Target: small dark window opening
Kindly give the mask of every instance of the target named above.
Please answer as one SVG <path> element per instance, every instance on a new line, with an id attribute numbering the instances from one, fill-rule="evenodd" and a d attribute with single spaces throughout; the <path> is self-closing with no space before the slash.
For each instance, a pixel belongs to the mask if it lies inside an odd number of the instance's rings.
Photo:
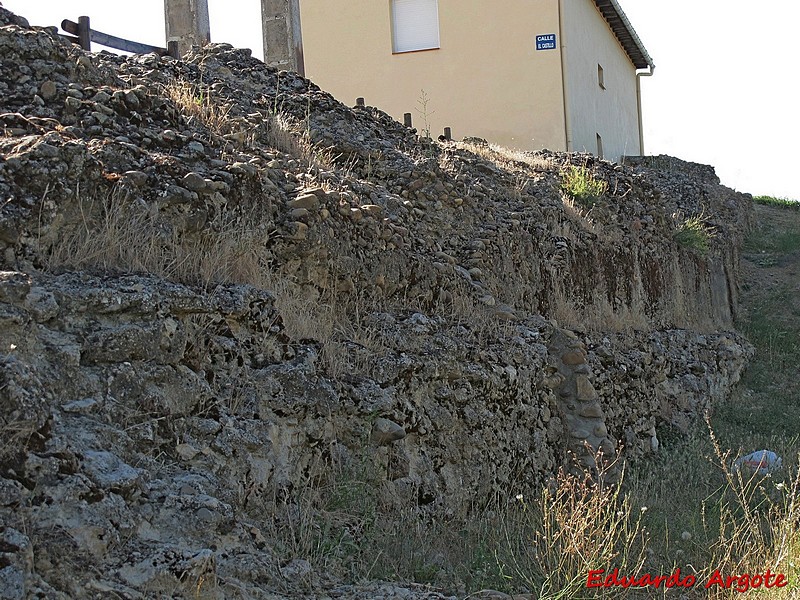
<path id="1" fill-rule="evenodd" d="M 605 87 L 604 78 L 604 74 L 603 67 L 599 64 L 597 65 L 598 81 L 599 87 L 602 89 L 606 89 Z"/>

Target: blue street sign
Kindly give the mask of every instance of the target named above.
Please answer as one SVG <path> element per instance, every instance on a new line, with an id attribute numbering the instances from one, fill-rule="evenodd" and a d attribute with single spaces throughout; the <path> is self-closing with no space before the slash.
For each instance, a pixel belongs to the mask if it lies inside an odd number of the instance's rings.
<path id="1" fill-rule="evenodd" d="M 542 35 L 536 35 L 536 50 L 549 50 L 556 49 L 556 34 L 546 34 Z"/>

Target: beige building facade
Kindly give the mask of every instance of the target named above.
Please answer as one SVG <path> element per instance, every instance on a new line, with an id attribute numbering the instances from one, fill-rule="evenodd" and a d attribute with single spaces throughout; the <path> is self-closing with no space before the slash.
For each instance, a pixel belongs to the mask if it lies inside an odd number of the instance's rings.
<path id="1" fill-rule="evenodd" d="M 616 0 L 301 0 L 299 5 L 305 75 L 343 102 L 352 105 L 358 96 L 401 121 L 405 113 L 412 113 L 415 127 L 420 131 L 429 128 L 434 137 L 450 126 L 455 138 L 473 135 L 510 148 L 588 151 L 616 161 L 622 156 L 642 154 L 640 76 L 653 73 L 653 62 Z"/>

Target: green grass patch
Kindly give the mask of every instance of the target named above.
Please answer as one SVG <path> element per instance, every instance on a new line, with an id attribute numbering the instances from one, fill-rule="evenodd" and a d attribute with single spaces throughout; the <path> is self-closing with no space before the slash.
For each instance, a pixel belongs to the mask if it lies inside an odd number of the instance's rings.
<path id="1" fill-rule="evenodd" d="M 782 287 L 769 293 L 758 305 L 752 309 L 748 319 L 740 323 L 740 329 L 757 348 L 760 354 L 773 365 L 789 365 L 796 369 L 800 364 L 800 331 L 786 317 L 786 312 L 788 307 L 788 316 L 797 316 L 790 306 L 797 292 L 788 287 Z"/>
<path id="2" fill-rule="evenodd" d="M 715 231 L 713 227 L 708 224 L 707 219 L 702 215 L 685 218 L 678 224 L 677 229 L 673 235 L 673 239 L 681 246 L 688 249 L 693 250 L 701 254 L 707 253 L 710 247 L 710 240 L 715 236 Z"/>
<path id="3" fill-rule="evenodd" d="M 756 252 L 780 254 L 788 254 L 800 250 L 800 231 L 785 230 L 778 232 L 760 229 L 750 234 L 745 243 L 745 250 L 749 252 Z M 774 266 L 772 265 L 763 265 L 766 266 Z"/>
<path id="4" fill-rule="evenodd" d="M 764 267 L 775 266 L 781 262 L 779 255 L 787 255 L 800 250 L 800 219 L 795 212 L 800 203 L 766 197 L 760 197 L 755 199 L 759 204 L 789 208 L 789 212 L 783 214 L 763 211 L 759 218 L 762 222 L 746 237 L 744 249 L 747 253 L 761 256 L 753 262 Z M 769 199 L 759 203 L 759 198 Z"/>
<path id="5" fill-rule="evenodd" d="M 562 172 L 562 179 L 561 188 L 563 192 L 580 204 L 588 207 L 592 206 L 604 196 L 608 188 L 608 183 L 599 178 L 585 166 L 579 167 L 571 166 Z"/>
<path id="6" fill-rule="evenodd" d="M 800 201 L 785 198 L 781 198 L 769 196 L 755 196 L 753 199 L 754 203 L 764 205 L 800 211 Z"/>
<path id="7" fill-rule="evenodd" d="M 774 573 L 778 567 L 789 579 L 798 577 L 800 566 L 792 557 L 800 542 L 800 537 L 794 525 L 798 516 L 798 500 L 796 447 L 791 440 L 772 440 L 768 446 L 784 458 L 784 469 L 767 477 L 742 477 L 732 467 L 733 459 L 739 455 L 740 446 L 725 444 L 704 425 L 698 425 L 690 434 L 672 438 L 664 431 L 662 437 L 665 443 L 660 454 L 634 464 L 628 480 L 650 540 L 647 568 L 651 572 L 670 573 L 678 566 L 683 573 L 699 570 L 698 581 L 706 582 L 714 569 L 732 572 L 763 572 L 768 565 Z M 745 437 L 737 440 L 744 443 L 741 449 L 747 452 L 762 448 L 762 440 Z M 721 415 L 715 415 L 712 421 L 714 429 L 730 431 L 729 425 Z M 734 598 L 725 590 L 709 590 L 707 598 Z M 785 589 L 769 597 L 785 599 L 795 598 L 793 589 Z"/>
<path id="8" fill-rule="evenodd" d="M 796 292 L 790 286 L 783 286 L 763 292 L 752 301 L 747 316 L 737 324 L 740 330 L 756 348 L 756 353 L 743 378 L 743 387 L 749 392 L 742 395 L 737 403 L 727 403 L 720 407 L 720 418 L 724 419 L 726 428 L 736 432 L 732 439 L 739 437 L 743 440 L 754 436 L 765 440 L 775 436 L 794 437 L 800 430 L 800 411 L 796 405 L 796 399 L 800 394 L 800 377 L 796 374 L 800 360 L 800 304 L 794 304 Z"/>

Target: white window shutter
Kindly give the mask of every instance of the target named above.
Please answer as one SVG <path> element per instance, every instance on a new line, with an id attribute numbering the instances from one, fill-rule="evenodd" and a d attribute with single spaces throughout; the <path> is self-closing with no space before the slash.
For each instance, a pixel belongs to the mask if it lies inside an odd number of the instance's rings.
<path id="1" fill-rule="evenodd" d="M 438 8 L 438 0 L 392 0 L 393 49 L 395 53 L 408 52 L 418 50 L 440 48 Z"/>

